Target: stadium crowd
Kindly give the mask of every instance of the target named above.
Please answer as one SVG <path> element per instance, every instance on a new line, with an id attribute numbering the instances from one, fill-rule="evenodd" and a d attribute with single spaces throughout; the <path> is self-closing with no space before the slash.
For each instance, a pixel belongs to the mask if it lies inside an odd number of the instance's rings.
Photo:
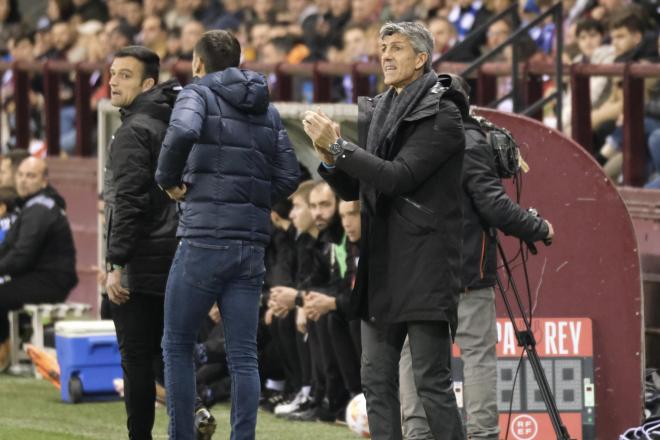
<path id="1" fill-rule="evenodd" d="M 17 0 L 1 0 L 0 8 L 0 56 L 7 61 L 64 60 L 74 63 L 85 61 L 109 64 L 116 50 L 131 44 L 144 45 L 158 54 L 163 64 L 171 66 L 178 61 L 191 61 L 193 46 L 204 31 L 210 29 L 229 29 L 237 36 L 243 49 L 243 62 L 258 62 L 270 65 L 319 61 L 352 63 L 378 60 L 377 31 L 385 21 L 420 20 L 435 34 L 435 61 L 493 16 L 512 5 L 512 0 L 216 0 L 48 0 L 46 8 L 19 6 Z M 563 4 L 564 63 L 658 62 L 657 7 L 646 0 L 565 0 Z M 623 100 L 619 78 L 592 77 L 591 84 L 592 123 L 598 158 L 610 176 L 617 179 L 621 169 L 621 135 Z M 499 45 L 520 26 L 529 22 L 553 5 L 549 0 L 520 0 L 515 13 L 495 22 L 470 43 L 447 54 L 442 61 L 470 62 Z M 552 60 L 556 51 L 555 26 L 550 18 L 529 32 L 529 36 L 518 44 L 521 59 Z M 60 87 L 60 147 L 64 154 L 72 154 L 76 141 L 73 75 L 63 75 Z M 645 116 L 645 128 L 651 160 L 650 170 L 660 167 L 659 101 L 660 89 L 655 79 L 647 81 Z M 14 148 L 16 131 L 13 72 L 10 68 L 2 77 L 3 152 Z M 44 138 L 44 104 L 42 75 L 33 72 L 31 80 L 30 107 L 30 132 L 36 143 L 32 148 L 38 150 Z M 350 102 L 353 96 L 350 74 L 332 84 L 331 99 L 335 102 Z M 110 92 L 100 69 L 89 78 L 93 88 L 92 109 Z M 308 84 L 300 81 L 295 98 L 311 101 Z M 570 134 L 570 99 L 564 98 L 563 125 Z M 498 97 L 511 90 L 510 77 L 498 79 Z M 495 57 L 499 61 L 511 61 L 511 46 Z M 506 99 L 498 105 L 501 110 L 512 110 L 511 101 Z M 544 85 L 547 92 L 554 88 L 554 79 L 547 78 Z M 374 76 L 372 83 L 374 93 L 383 89 Z M 170 74 L 168 69 L 162 69 L 162 79 Z M 270 75 L 269 82 L 275 87 L 275 75 Z"/>

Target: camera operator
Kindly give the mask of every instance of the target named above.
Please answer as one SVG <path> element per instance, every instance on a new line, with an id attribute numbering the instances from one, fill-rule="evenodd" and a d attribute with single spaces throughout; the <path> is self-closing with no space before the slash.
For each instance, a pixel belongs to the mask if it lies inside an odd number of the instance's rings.
<path id="1" fill-rule="evenodd" d="M 494 287 L 496 283 L 497 257 L 496 229 L 530 243 L 542 240 L 547 242 L 553 238 L 555 232 L 549 222 L 522 208 L 509 198 L 501 181 L 496 154 L 479 122 L 470 115 L 464 122 L 466 146 L 463 168 L 463 202 L 464 218 L 463 255 L 461 275 L 461 290 L 458 309 L 458 327 L 455 341 L 460 347 L 464 368 L 464 405 L 467 415 L 467 435 L 471 440 L 497 440 L 499 432 L 497 398 L 496 345 L 497 341 Z M 413 379 L 409 346 L 406 340 L 402 353 L 400 368 L 400 386 L 404 438 L 433 439 Z M 465 82 L 457 77 L 467 96 L 469 88 Z"/>

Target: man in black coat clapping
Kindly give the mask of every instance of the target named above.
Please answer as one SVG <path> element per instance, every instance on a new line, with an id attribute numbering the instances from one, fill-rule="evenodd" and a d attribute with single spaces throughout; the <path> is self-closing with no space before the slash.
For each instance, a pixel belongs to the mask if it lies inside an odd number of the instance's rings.
<path id="1" fill-rule="evenodd" d="M 373 439 L 397 440 L 402 438 L 398 392 L 398 367 L 402 345 L 407 334 L 410 340 L 415 381 L 434 436 L 446 440 L 464 439 L 465 435 L 452 387 L 450 364 L 451 337 L 456 328 L 458 291 L 460 278 L 462 222 L 461 173 L 465 144 L 462 116 L 469 110 L 464 96 L 452 89 L 451 78 L 431 72 L 433 37 L 427 29 L 415 22 L 387 23 L 380 31 L 381 63 L 388 91 L 376 97 L 359 102 L 358 132 L 365 134 L 358 145 L 342 140 L 335 124 L 322 113 L 306 112 L 303 125 L 322 159 L 319 172 L 343 200 L 362 200 L 362 234 L 357 275 L 350 307 L 362 320 L 362 386 L 367 402 L 370 431 Z"/>

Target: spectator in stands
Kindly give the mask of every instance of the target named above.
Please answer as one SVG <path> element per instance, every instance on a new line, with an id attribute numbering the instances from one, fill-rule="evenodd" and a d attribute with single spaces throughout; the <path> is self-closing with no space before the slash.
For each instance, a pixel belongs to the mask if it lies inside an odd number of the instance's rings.
<path id="1" fill-rule="evenodd" d="M 142 39 L 143 45 L 158 55 L 161 60 L 165 60 L 167 57 L 167 29 L 164 21 L 161 17 L 155 16 L 147 16 L 142 23 Z"/>
<path id="2" fill-rule="evenodd" d="M 290 35 L 286 34 L 286 27 L 281 26 L 271 29 L 271 35 L 278 35 L 280 31 L 284 30 L 284 36 L 273 36 L 263 47 L 260 53 L 257 54 L 257 61 L 274 65 L 284 62 L 294 64 L 298 64 L 304 61 L 310 54 L 309 49 L 297 39 Z M 311 80 L 300 78 L 294 78 L 294 93 L 293 98 L 300 101 L 311 102 L 312 98 L 312 88 Z M 277 76 L 273 71 L 267 78 L 271 93 L 278 94 Z"/>
<path id="3" fill-rule="evenodd" d="M 181 60 L 181 31 L 179 28 L 175 28 L 167 31 L 167 40 L 166 44 L 167 52 L 165 62 L 172 61 Z M 191 61 L 191 57 L 190 59 L 185 61 Z"/>
<path id="4" fill-rule="evenodd" d="M 181 32 L 181 54 L 179 58 L 182 60 L 191 61 L 194 48 L 197 42 L 201 37 L 205 30 L 201 22 L 195 20 L 191 20 L 182 27 Z"/>
<path id="5" fill-rule="evenodd" d="M 351 0 L 351 22 L 367 27 L 373 24 L 378 24 L 381 22 L 382 2 L 378 0 Z"/>
<path id="6" fill-rule="evenodd" d="M 518 3 L 518 0 L 491 0 L 487 5 L 488 9 L 495 15 L 503 12 L 512 5 Z M 520 26 L 521 20 L 518 12 L 518 8 L 515 8 L 513 14 L 508 16 L 510 19 L 514 29 L 516 29 Z"/>
<path id="7" fill-rule="evenodd" d="M 162 359 L 160 344 L 163 329 L 164 295 L 168 273 L 177 244 L 176 236 L 177 218 L 176 207 L 159 188 L 154 181 L 153 173 L 178 89 L 176 81 L 157 84 L 160 60 L 156 54 L 145 47 L 130 46 L 116 52 L 110 70 L 111 104 L 120 108 L 122 123 L 107 149 L 104 194 L 106 226 L 106 290 L 111 303 L 112 318 L 115 324 L 121 355 L 124 378 L 128 433 L 130 438 L 150 438 L 154 420 L 155 380 L 163 382 Z"/>
<path id="8" fill-rule="evenodd" d="M 241 24 L 243 20 L 243 12 L 240 4 L 240 0 L 223 0 L 221 12 L 213 19 L 208 21 L 206 25 L 209 29 L 220 29 L 231 30 L 236 32 L 241 28 Z"/>
<path id="9" fill-rule="evenodd" d="M 103 24 L 97 21 L 88 21 L 78 26 L 78 40 L 76 45 L 80 54 L 80 61 L 84 61 L 96 63 L 102 63 L 111 55 L 107 50 L 107 45 L 102 44 L 101 35 L 103 32 Z M 99 80 L 102 75 L 102 71 L 96 71 L 90 80 L 94 88 L 98 86 Z"/>
<path id="10" fill-rule="evenodd" d="M 428 25 L 429 31 L 433 34 L 435 43 L 432 61 L 434 62 L 455 45 L 457 38 L 456 29 L 449 19 L 443 16 L 437 16 L 428 20 Z"/>
<path id="11" fill-rule="evenodd" d="M 14 149 L 1 156 L 0 161 L 0 187 L 15 187 L 15 180 L 16 172 L 21 162 L 30 156 L 29 151 L 22 149 Z"/>
<path id="12" fill-rule="evenodd" d="M 76 10 L 76 15 L 80 16 L 80 21 L 83 22 L 90 20 L 97 20 L 103 22 L 108 21 L 108 8 L 102 0 L 73 0 Z"/>
<path id="13" fill-rule="evenodd" d="M 417 13 L 416 12 L 417 0 L 389 0 L 389 19 L 394 22 L 411 21 L 418 19 Z"/>
<path id="14" fill-rule="evenodd" d="M 52 47 L 52 43 L 50 34 L 51 26 L 51 21 L 43 17 L 38 20 L 34 36 L 34 54 L 37 59 L 43 59 L 43 56 L 49 52 Z"/>
<path id="15" fill-rule="evenodd" d="M 598 21 L 588 17 L 578 21 L 576 28 L 576 36 L 579 52 L 579 54 L 571 61 L 575 63 L 608 64 L 613 62 L 615 57 L 615 51 L 613 46 L 603 44 L 605 36 L 605 30 L 602 24 Z M 612 86 L 611 78 L 596 76 L 590 77 L 590 96 L 592 111 L 598 109 L 610 95 Z M 572 111 L 570 90 L 564 98 L 564 105 L 562 113 L 564 132 L 569 136 L 571 132 L 571 115 Z"/>
<path id="16" fill-rule="evenodd" d="M 18 198 L 18 194 L 13 186 L 0 186 L 0 244 L 3 242 L 9 230 L 14 223 L 17 217 L 16 204 Z"/>
<path id="17" fill-rule="evenodd" d="M 428 21 L 436 17 L 442 16 L 447 17 L 450 11 L 448 5 L 450 3 L 443 0 L 422 0 L 418 6 L 418 14 L 422 20 Z"/>
<path id="18" fill-rule="evenodd" d="M 76 142 L 76 118 L 74 90 L 74 85 L 71 77 L 67 74 L 61 74 L 60 79 L 59 97 L 61 109 L 60 110 L 60 147 L 61 153 L 65 156 L 73 153 Z M 45 54 L 40 55 L 40 60 L 51 60 L 70 61 L 70 52 L 77 37 L 76 32 L 69 22 L 61 21 L 53 23 L 50 31 L 52 46 Z M 43 87 L 42 83 L 39 87 Z"/>
<path id="19" fill-rule="evenodd" d="M 278 37 L 270 40 L 262 47 L 261 51 L 257 53 L 257 60 L 267 64 L 276 64 L 287 61 L 287 58 L 290 52 L 293 48 L 293 43 L 291 37 Z"/>
<path id="20" fill-rule="evenodd" d="M 262 61 L 262 53 L 264 46 L 270 41 L 270 25 L 264 22 L 258 22 L 253 25 L 250 30 L 250 43 L 248 48 L 243 52 L 247 61 Z"/>
<path id="21" fill-rule="evenodd" d="M 366 62 L 369 60 L 369 56 L 367 36 L 365 31 L 361 26 L 354 24 L 350 24 L 343 33 L 343 58 L 346 63 L 362 62 Z"/>
<path id="22" fill-rule="evenodd" d="M 52 22 L 61 21 L 59 20 L 69 21 L 76 11 L 76 8 L 72 0 L 48 0 L 47 10 L 46 13 L 46 17 Z"/>
<path id="23" fill-rule="evenodd" d="M 324 58 L 324 47 L 320 45 L 316 37 L 317 33 L 316 29 L 321 19 L 318 8 L 311 0 L 287 0 L 287 9 L 285 14 L 283 14 L 282 20 L 288 23 L 287 30 L 287 35 L 305 44 L 295 44 L 289 56 L 296 54 L 297 62 L 302 62 L 303 60 L 314 61 Z"/>
<path id="24" fill-rule="evenodd" d="M 254 0 L 254 23 L 263 23 L 274 24 L 276 20 L 276 11 L 273 4 L 273 1 L 269 0 Z"/>
<path id="25" fill-rule="evenodd" d="M 192 0 L 193 16 L 192 18 L 199 20 L 208 29 L 214 29 L 214 25 L 220 16 L 222 15 L 224 3 L 218 0 Z M 237 7 L 231 7 L 232 10 Z"/>
<path id="26" fill-rule="evenodd" d="M 487 32 L 486 43 L 482 50 L 483 53 L 489 53 L 506 40 L 511 35 L 511 23 L 507 20 L 503 19 L 495 22 L 490 25 Z M 502 97 L 511 92 L 512 84 L 510 76 L 496 77 L 497 91 L 496 98 Z M 511 63 L 512 59 L 512 46 L 507 46 L 497 54 L 491 57 L 490 61 L 495 62 L 500 62 Z M 502 111 L 513 112 L 513 102 L 511 98 L 507 98 L 498 104 L 497 108 Z M 531 49 L 532 53 L 535 48 Z M 518 47 L 522 46 L 519 43 Z"/>
<path id="27" fill-rule="evenodd" d="M 122 12 L 121 10 L 124 0 L 106 0 L 107 9 L 108 11 L 108 15 L 109 19 L 114 20 L 122 18 Z"/>
<path id="28" fill-rule="evenodd" d="M 614 179 L 620 172 L 622 163 L 619 136 L 607 137 L 623 124 L 623 92 L 621 87 L 620 80 L 615 80 L 609 98 L 598 108 L 591 112 L 592 126 L 595 136 L 595 146 L 600 149 L 600 153 L 607 161 L 605 168 L 606 174 Z M 638 61 L 656 56 L 657 50 L 652 54 L 646 52 L 647 48 L 643 43 L 643 39 L 645 28 L 637 9 L 631 6 L 621 9 L 611 16 L 610 29 L 610 35 L 615 54 L 615 62 L 621 62 Z"/>
<path id="29" fill-rule="evenodd" d="M 481 31 L 478 35 L 473 34 L 489 19 L 492 14 L 486 7 L 481 0 L 458 0 L 449 14 L 448 18 L 454 25 L 456 29 L 458 40 L 461 41 L 470 36 L 470 41 L 458 52 L 454 52 L 450 60 L 453 61 L 470 62 L 477 58 L 480 54 L 480 48 L 484 45 L 486 38 L 486 30 Z"/>
<path id="30" fill-rule="evenodd" d="M 13 69 L 9 69 L 2 74 L 2 87 L 1 91 L 2 109 L 6 114 L 8 137 L 6 141 L 5 148 L 12 150 L 17 144 L 17 128 L 15 92 L 16 74 Z M 43 126 L 41 108 L 42 108 L 43 96 L 39 93 L 39 89 L 33 81 L 36 76 L 34 72 L 28 71 L 27 75 L 30 80 L 29 101 L 29 130 L 30 142 L 42 138 L 43 134 Z M 30 62 L 34 61 L 34 34 L 25 32 L 12 37 L 9 42 L 10 54 L 11 61 L 22 62 Z"/>
<path id="31" fill-rule="evenodd" d="M 167 13 L 171 6 L 171 0 L 144 0 L 143 5 L 143 11 L 145 16 L 156 15 L 154 16 L 164 17 Z"/>
<path id="32" fill-rule="evenodd" d="M 656 81 L 655 85 L 651 90 L 645 106 L 645 119 L 644 124 L 647 141 L 648 150 L 652 161 L 655 174 L 644 187 L 651 188 L 660 189 L 660 81 Z"/>
<path id="33" fill-rule="evenodd" d="M 598 0 L 595 7 L 592 8 L 589 13 L 592 18 L 604 24 L 608 23 L 612 14 L 622 8 L 629 3 L 628 0 Z"/>
<path id="34" fill-rule="evenodd" d="M 579 53 L 572 61 L 576 63 L 590 63 L 594 62 L 592 58 L 599 48 L 603 46 L 605 31 L 603 25 L 598 21 L 590 18 L 586 18 L 577 23 L 576 36 L 579 49 Z"/>
<path id="35" fill-rule="evenodd" d="M 194 19 L 194 8 L 195 6 L 193 1 L 185 0 L 174 0 L 173 8 L 169 9 L 165 16 L 165 20 L 169 29 L 176 28 L 182 28 L 183 25 L 190 20 Z"/>
<path id="36" fill-rule="evenodd" d="M 117 22 L 116 28 L 112 29 L 109 35 L 109 41 L 111 53 L 113 53 L 123 48 L 124 47 L 132 45 L 135 42 L 136 30 L 131 27 L 125 20 L 121 20 Z"/>
<path id="37" fill-rule="evenodd" d="M 327 35 L 327 45 L 330 46 L 342 47 L 343 40 L 343 36 L 351 18 L 351 0 L 331 0 L 329 11 L 325 14 L 324 19 L 330 29 Z"/>
<path id="38" fill-rule="evenodd" d="M 20 30 L 21 17 L 16 0 L 0 0 L 0 58 L 7 58 L 9 49 L 7 46 L 7 42 Z"/>
<path id="39" fill-rule="evenodd" d="M 8 364 L 9 328 L 7 311 L 21 308 L 25 303 L 56 303 L 64 301 L 77 282 L 75 248 L 69 223 L 64 211 L 65 203 L 63 199 L 48 183 L 48 171 L 46 162 L 41 159 L 30 157 L 20 163 L 16 176 L 16 189 L 20 198 L 18 203 L 21 210 L 0 248 L 0 340 L 0 370 L 4 370 Z"/>
<path id="40" fill-rule="evenodd" d="M 185 202 L 178 232 L 181 240 L 168 280 L 163 345 L 165 358 L 170 437 L 182 440 L 193 438 L 194 387 L 192 365 L 192 352 L 200 322 L 214 302 L 218 303 L 225 328 L 226 348 L 232 383 L 232 438 L 254 439 L 260 387 L 256 347 L 259 302 L 264 275 L 264 249 L 270 240 L 270 205 L 294 191 L 299 175 L 299 167 L 278 113 L 269 101 L 267 86 L 261 74 L 239 68 L 241 48 L 235 37 L 226 31 L 214 30 L 205 33 L 195 46 L 192 74 L 202 79 L 185 87 L 177 100 L 162 148 L 155 179 L 174 200 Z M 208 138 L 210 132 L 220 134 Z"/>
<path id="41" fill-rule="evenodd" d="M 71 23 L 64 21 L 58 21 L 53 23 L 51 30 L 51 34 L 53 49 L 47 58 L 52 59 L 68 61 L 69 59 L 69 51 L 73 46 L 76 40 L 77 36 L 76 30 L 72 28 Z"/>
<path id="42" fill-rule="evenodd" d="M 122 5 L 121 11 L 121 15 L 131 27 L 137 30 L 141 29 L 144 17 L 142 5 L 141 0 L 125 0 Z"/>
<path id="43" fill-rule="evenodd" d="M 529 30 L 528 34 L 536 44 L 539 50 L 548 55 L 552 54 L 555 48 L 555 26 L 551 15 L 537 25 L 533 27 Z M 522 19 L 522 24 L 525 25 L 532 21 L 553 5 L 552 0 L 526 0 L 520 3 L 519 13 Z"/>

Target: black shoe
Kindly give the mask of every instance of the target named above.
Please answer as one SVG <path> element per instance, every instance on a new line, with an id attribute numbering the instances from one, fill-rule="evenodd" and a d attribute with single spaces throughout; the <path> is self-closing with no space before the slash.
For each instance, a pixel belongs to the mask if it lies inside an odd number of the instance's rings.
<path id="1" fill-rule="evenodd" d="M 214 418 L 206 408 L 202 407 L 196 411 L 195 416 L 194 423 L 196 435 L 196 440 L 211 440 L 216 428 L 216 422 Z"/>
<path id="2" fill-rule="evenodd" d="M 286 395 L 282 392 L 273 392 L 268 395 L 263 396 L 261 400 L 260 405 L 263 409 L 269 412 L 273 413 L 276 406 L 280 405 L 286 401 Z"/>
<path id="3" fill-rule="evenodd" d="M 311 407 L 305 410 L 298 411 L 290 414 L 285 417 L 289 420 L 296 421 L 315 421 L 319 420 L 318 412 L 320 407 L 316 406 L 315 407 Z"/>
<path id="4" fill-rule="evenodd" d="M 336 411 L 333 411 L 323 405 L 318 408 L 317 412 L 318 420 L 322 421 L 323 422 L 332 422 L 334 423 L 336 419 Z"/>

